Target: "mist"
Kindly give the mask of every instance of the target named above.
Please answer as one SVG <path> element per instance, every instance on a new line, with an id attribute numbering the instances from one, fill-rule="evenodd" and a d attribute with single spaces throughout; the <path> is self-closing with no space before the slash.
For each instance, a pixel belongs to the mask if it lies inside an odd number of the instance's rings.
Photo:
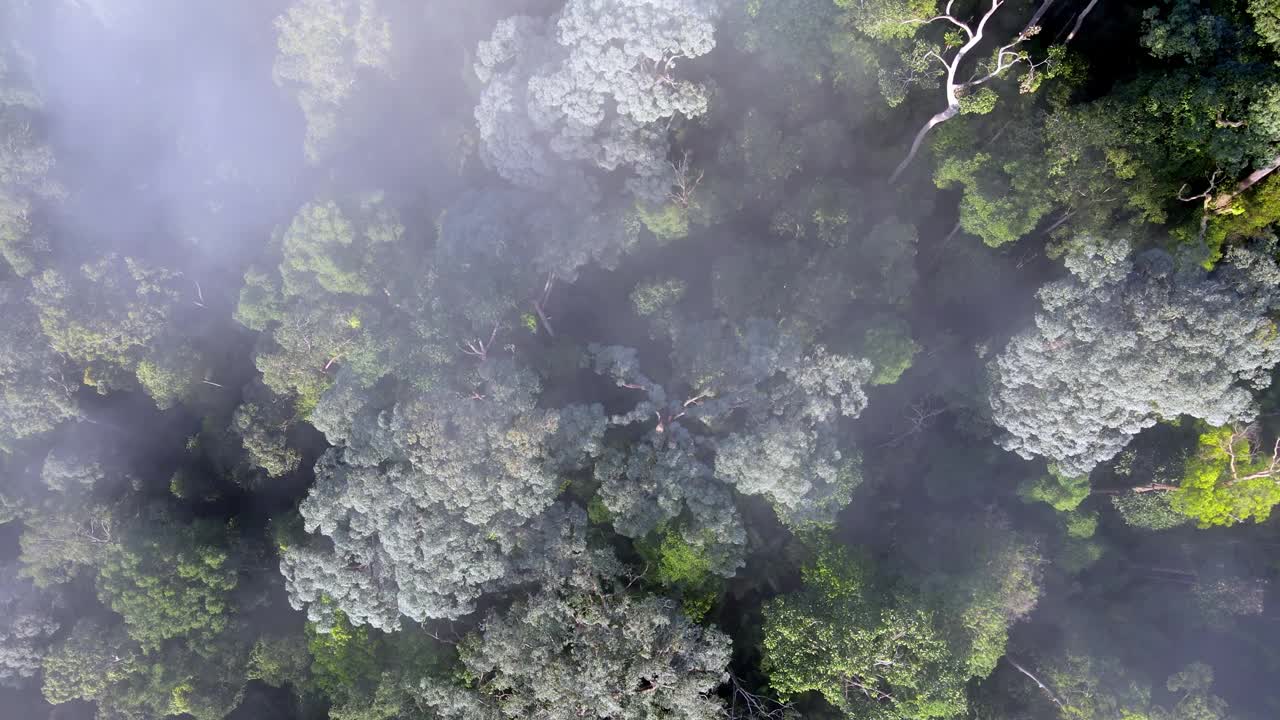
<path id="1" fill-rule="evenodd" d="M 394 720 L 612 719 L 1275 718 L 1275 505 L 1280 502 L 1280 243 L 1280 136 L 1274 131 L 1280 47 L 1268 3 L 1156 1 L 1117 8 L 1086 1 L 598 0 L 415 3 L 409 0 L 13 0 L 0 11 L 0 703 L 14 718 Z"/>

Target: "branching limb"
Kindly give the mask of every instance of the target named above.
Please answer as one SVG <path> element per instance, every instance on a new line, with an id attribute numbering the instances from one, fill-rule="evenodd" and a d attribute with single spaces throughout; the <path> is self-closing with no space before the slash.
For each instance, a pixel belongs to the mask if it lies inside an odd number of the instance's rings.
<path id="1" fill-rule="evenodd" d="M 1016 50 L 1017 46 L 1038 33 L 1040 29 L 1039 22 L 1056 0 L 1043 0 L 1023 30 L 1009 43 L 1000 48 L 996 53 L 994 67 L 981 77 L 975 77 L 966 82 L 957 82 L 957 75 L 960 67 L 968 54 L 983 41 L 987 23 L 1003 3 L 1003 0 L 992 0 L 991 5 L 973 27 L 950 14 L 952 3 L 949 2 L 943 15 L 921 20 L 924 25 L 942 19 L 962 28 L 968 39 L 949 60 L 935 53 L 930 53 L 946 67 L 945 92 L 947 104 L 945 108 L 931 117 L 917 133 L 906 156 L 896 168 L 890 178 L 891 183 L 896 182 L 914 159 L 927 136 L 934 127 L 956 116 L 960 109 L 960 98 L 964 92 L 988 82 L 1000 76 L 1015 65 L 1025 63 L 1034 71 L 1045 63 L 1033 63 L 1025 52 Z"/>
<path id="2" fill-rule="evenodd" d="M 780 703 L 775 700 L 752 693 L 742 686 L 741 681 L 731 672 L 729 676 L 730 698 L 729 706 L 725 712 L 727 720 L 782 720 L 791 707 L 790 703 Z"/>
<path id="3" fill-rule="evenodd" d="M 487 342 L 481 339 L 473 339 L 459 345 L 460 349 L 466 354 L 476 357 L 482 361 L 487 359 L 487 352 L 496 338 L 497 333 L 500 328 L 500 324 L 496 322 L 490 337 Z"/>

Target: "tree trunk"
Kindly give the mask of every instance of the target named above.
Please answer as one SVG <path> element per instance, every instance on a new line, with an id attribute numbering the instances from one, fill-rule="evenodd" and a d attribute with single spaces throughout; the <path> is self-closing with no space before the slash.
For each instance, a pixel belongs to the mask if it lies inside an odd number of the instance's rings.
<path id="1" fill-rule="evenodd" d="M 943 111 L 936 114 L 918 131 L 908 153 L 894 171 L 890 178 L 890 183 L 896 182 L 904 171 L 912 162 L 924 140 L 932 128 L 954 117 L 959 111 L 959 103 L 948 107 Z"/>
<path id="2" fill-rule="evenodd" d="M 1074 25 L 1071 31 L 1067 36 L 1063 44 L 1069 43 L 1077 34 L 1085 18 L 1095 6 L 1099 0 L 1092 0 L 1077 17 Z"/>
<path id="3" fill-rule="evenodd" d="M 1227 208 L 1234 199 L 1268 176 L 1273 172 L 1280 168 L 1280 155 L 1270 161 L 1267 165 L 1254 171 L 1243 180 L 1238 183 L 1235 190 L 1230 193 L 1224 193 L 1214 200 L 1213 205 L 1214 212 L 1221 212 Z"/>
<path id="4" fill-rule="evenodd" d="M 1059 709 L 1065 710 L 1063 703 L 1059 701 L 1057 697 L 1047 685 L 1041 681 L 1034 675 L 1011 657 L 1006 655 L 1005 658 L 1013 667 L 1033 681 Z"/>

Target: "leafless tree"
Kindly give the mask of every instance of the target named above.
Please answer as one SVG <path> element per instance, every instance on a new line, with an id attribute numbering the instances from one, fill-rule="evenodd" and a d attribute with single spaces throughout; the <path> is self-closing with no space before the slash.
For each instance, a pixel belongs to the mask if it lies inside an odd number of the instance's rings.
<path id="1" fill-rule="evenodd" d="M 694 193 L 705 173 L 701 170 L 694 172 L 690 166 L 689 152 L 685 150 L 680 161 L 671 163 L 674 174 L 674 179 L 668 196 L 670 200 L 683 208 L 689 208 L 693 202 Z"/>
<path id="2" fill-rule="evenodd" d="M 736 675 L 730 673 L 729 680 L 730 699 L 724 714 L 727 720 L 783 720 L 786 716 L 791 707 L 791 703 L 781 703 L 777 701 L 751 692 L 744 687 Z"/>

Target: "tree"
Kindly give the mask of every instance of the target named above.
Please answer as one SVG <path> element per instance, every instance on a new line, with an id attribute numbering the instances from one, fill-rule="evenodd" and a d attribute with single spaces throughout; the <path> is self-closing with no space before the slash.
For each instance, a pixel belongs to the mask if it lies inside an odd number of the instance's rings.
<path id="1" fill-rule="evenodd" d="M 4 101 L 10 99 L 4 88 L 0 88 L 5 97 L 0 100 L 0 135 L 6 139 L 0 146 L 0 256 L 18 276 L 30 276 L 37 268 L 38 261 L 49 249 L 41 214 L 44 205 L 56 202 L 65 195 L 65 190 L 51 176 L 55 163 L 52 150 L 37 138 L 32 129 L 34 119 L 28 109 Z M 0 79 L 5 79 L 6 61 L 0 57 Z"/>
<path id="2" fill-rule="evenodd" d="M 475 378 L 480 384 L 469 394 L 442 388 L 428 394 L 410 394 L 390 409 L 358 421 L 346 445 L 328 450 L 317 464 L 317 483 L 300 508 L 308 532 L 320 532 L 333 540 L 332 551 L 308 542 L 285 551 L 281 567 L 292 602 L 325 629 L 332 620 L 332 611 L 321 599 L 328 598 L 356 624 L 371 624 L 380 629 L 396 628 L 401 614 L 420 622 L 430 618 L 453 618 L 470 613 L 481 593 L 518 584 L 561 566 L 582 542 L 585 521 L 580 512 L 552 505 L 561 488 L 560 473 L 578 468 L 597 448 L 605 423 L 601 408 L 536 409 L 537 383 L 532 374 L 497 354 L 480 362 Z"/>
<path id="3" fill-rule="evenodd" d="M 841 450 L 834 432 L 826 428 L 815 430 L 777 420 L 768 421 L 748 432 L 731 434 L 720 444 L 716 458 L 716 472 L 742 493 L 767 497 L 783 521 L 793 526 L 813 522 L 832 522 L 839 510 L 843 509 L 862 480 L 861 457 L 858 453 Z"/>
<path id="4" fill-rule="evenodd" d="M 39 673 L 46 646 L 61 626 L 53 614 L 61 604 L 56 596 L 41 593 L 29 582 L 19 579 L 17 565 L 0 566 L 0 684 L 19 687 L 29 681 Z"/>
<path id="5" fill-rule="evenodd" d="M 238 584 L 238 569 L 224 539 L 225 530 L 209 520 L 183 524 L 164 510 L 150 508 L 129 521 L 121 531 L 119 540 L 109 545 L 103 554 L 97 580 L 98 594 L 103 603 L 121 615 L 131 638 L 137 641 L 144 651 L 155 651 L 167 639 L 190 638 L 193 643 L 208 642 L 225 629 L 234 610 L 229 594 Z"/>
<path id="6" fill-rule="evenodd" d="M 288 445 L 287 428 L 293 419 L 292 408 L 272 395 L 261 384 L 253 383 L 245 388 L 246 401 L 236 408 L 232 416 L 231 428 L 239 437 L 245 452 L 252 463 L 266 472 L 269 477 L 277 478 L 296 471 L 301 461 L 301 453 Z"/>
<path id="7" fill-rule="evenodd" d="M 862 387 L 873 371 L 869 362 L 830 352 L 822 345 L 805 346 L 803 338 L 759 318 L 750 318 L 739 327 L 723 321 L 672 321 L 672 361 L 677 375 L 690 390 L 684 401 L 640 372 L 635 350 L 619 346 L 588 348 L 596 373 L 613 376 L 618 386 L 647 393 L 647 397 L 626 414 L 612 417 L 611 423 L 621 425 L 658 419 L 653 432 L 663 435 L 662 443 L 682 440 L 683 424 L 697 423 L 714 432 L 722 429 L 736 412 L 747 419 L 744 428 L 733 424 L 734 431 L 715 441 L 702 441 L 714 455 L 715 477 L 746 493 L 768 497 L 781 518 L 790 523 L 830 522 L 861 480 L 859 455 L 842 449 L 836 441 L 839 417 L 858 417 L 867 402 Z M 763 460 L 758 456 L 761 446 L 770 452 Z"/>
<path id="8" fill-rule="evenodd" d="M 842 546 L 823 543 L 813 561 L 804 567 L 802 588 L 769 601 L 764 608 L 763 664 L 771 686 L 784 701 L 806 692 L 816 691 L 848 718 L 947 718 L 965 711 L 964 685 L 966 677 L 961 660 L 953 657 L 933 613 L 911 600 L 882 597 L 873 586 L 875 580 L 867 563 Z"/>
<path id="9" fill-rule="evenodd" d="M 42 588 L 73 581 L 86 570 L 99 566 L 107 549 L 116 538 L 113 515 L 107 507 L 80 497 L 73 497 L 60 502 L 49 501 L 33 511 L 24 521 L 24 528 L 20 540 L 21 551 L 19 557 L 22 567 L 20 573 Z"/>
<path id="10" fill-rule="evenodd" d="M 66 379 L 62 362 L 43 337 L 36 315 L 24 297 L 20 285 L 10 282 L 0 282 L 0 309 L 6 320 L 0 326 L 0 449 L 9 451 L 18 440 L 50 431 L 62 422 L 77 417 L 78 411 L 74 397 L 75 383 Z"/>
<path id="11" fill-rule="evenodd" d="M 161 406 L 173 403 L 195 380 L 197 361 L 189 350 L 173 350 L 181 338 L 177 330 L 179 297 L 176 273 L 112 253 L 80 266 L 77 273 L 49 269 L 33 279 L 35 291 L 32 301 L 39 313 L 40 323 L 51 347 L 84 368 L 84 382 L 104 394 L 114 389 L 128 389 L 137 379 Z"/>
<path id="12" fill-rule="evenodd" d="M 628 166 L 634 172 L 627 185 L 642 200 L 660 204 L 666 197 L 673 178 L 662 122 L 704 114 L 708 101 L 703 87 L 675 76 L 674 69 L 679 60 L 701 56 L 713 49 L 716 4 L 708 2 L 672 2 L 668 0 L 614 0 L 603 4 L 572 0 L 555 16 L 546 20 L 518 15 L 499 22 L 490 38 L 477 47 L 475 72 L 485 86 L 475 113 L 483 155 L 500 175 L 520 185 L 548 189 L 567 186 L 571 192 L 587 185 L 578 162 L 608 171 Z"/>
<path id="13" fill-rule="evenodd" d="M 995 51 L 990 60 L 980 63 L 969 80 L 961 80 L 959 71 L 969 53 L 984 42 L 988 22 L 1002 5 L 1001 0 L 994 0 L 976 21 L 965 21 L 952 13 L 953 0 L 939 14 L 934 3 L 892 1 L 872 3 L 871 13 L 863 10 L 860 19 L 863 32 L 886 39 L 897 35 L 914 36 L 918 29 L 940 22 L 958 27 L 963 37 L 945 38 L 942 43 L 916 42 L 906 60 L 907 75 L 888 82 L 889 87 L 896 86 L 889 94 L 891 100 L 904 97 L 906 87 L 942 75 L 946 107 L 931 117 L 918 131 L 906 156 L 894 171 L 890 181 L 894 182 L 911 163 L 927 135 L 933 128 L 963 112 L 986 113 L 992 109 L 997 95 L 987 84 L 1003 76 L 1019 65 L 1025 66 L 1026 70 L 1019 83 L 1021 92 L 1035 90 L 1038 70 L 1055 59 L 1053 54 L 1036 62 L 1022 45 L 1041 31 L 1039 23 L 1053 0 L 1042 2 L 1019 33 Z M 886 78 L 882 70 L 881 85 L 886 87 Z M 942 66 L 940 71 L 931 66 L 934 61 Z"/>
<path id="14" fill-rule="evenodd" d="M 1183 476 L 1177 487 L 1141 488 L 1137 490 L 1171 490 L 1169 503 L 1173 510 L 1195 520 L 1201 528 L 1219 525 L 1231 525 L 1251 519 L 1257 522 L 1266 521 L 1276 503 L 1280 503 L 1280 439 L 1268 454 L 1259 451 L 1256 432 L 1225 426 L 1220 428 L 1207 428 L 1200 436 L 1197 450 L 1186 461 Z"/>
<path id="15" fill-rule="evenodd" d="M 595 464 L 594 475 L 600 484 L 597 496 L 609 512 L 613 527 L 620 534 L 637 540 L 656 531 L 677 533 L 682 542 L 707 563 L 709 573 L 731 578 L 742 565 L 746 535 L 730 492 L 713 477 L 711 468 L 700 458 L 699 445 L 684 427 L 673 423 L 661 433 L 655 432 L 625 449 L 610 445 Z"/>
<path id="16" fill-rule="evenodd" d="M 1194 662 L 1169 677 L 1165 685 L 1169 701 L 1162 703 L 1156 701 L 1150 687 L 1140 681 L 1115 657 L 1089 655 L 1073 648 L 1032 670 L 1017 661 L 1010 662 L 1024 677 L 1039 686 L 1041 698 L 1045 700 L 1043 711 L 1065 720 L 1102 717 L 1141 718 L 1155 720 L 1227 720 L 1228 704 L 1221 698 L 1209 693 L 1214 674 L 1211 667 L 1201 662 Z"/>
<path id="17" fill-rule="evenodd" d="M 275 272 L 252 267 L 246 272 L 235 317 L 244 326 L 265 334 L 254 359 L 265 385 L 280 396 L 296 398 L 298 414 L 305 417 L 331 384 L 340 366 L 363 385 L 371 385 L 388 372 L 388 357 L 395 334 L 381 327 L 392 312 L 376 298 L 379 286 L 389 295 L 380 271 L 392 266 L 405 230 L 380 193 L 368 193 L 343 202 L 320 200 L 302 206 L 280 238 L 280 262 Z"/>
<path id="18" fill-rule="evenodd" d="M 1110 501 L 1126 523 L 1132 526 L 1155 531 L 1166 530 L 1186 524 L 1189 520 L 1186 516 L 1173 509 L 1170 496 L 1166 493 L 1135 493 L 1131 492 L 1113 496 Z"/>
<path id="19" fill-rule="evenodd" d="M 554 583 L 512 605 L 504 614 L 491 613 L 478 633 L 469 637 L 459 649 L 470 687 L 463 696 L 476 711 L 468 717 L 569 719 L 579 717 L 666 717 L 692 720 L 722 717 L 723 706 L 711 693 L 723 682 L 729 658 L 729 639 L 717 630 L 699 627 L 680 614 L 672 601 L 629 593 L 616 577 L 605 576 L 588 584 Z M 426 699 L 427 706 L 444 707 L 460 702 L 455 691 L 435 687 Z"/>
<path id="20" fill-rule="evenodd" d="M 306 122 L 305 154 L 309 162 L 318 163 L 330 150 L 333 139 L 340 127 L 340 119 L 361 79 L 362 70 L 386 70 L 392 46 L 390 21 L 380 12 L 378 0 L 299 0 L 276 20 L 279 52 L 272 72 L 277 84 L 294 88 Z"/>
<path id="21" fill-rule="evenodd" d="M 1277 266 L 1262 254 L 1241 250 L 1231 253 L 1231 262 L 1211 275 L 1195 267 L 1176 270 L 1173 259 L 1158 250 L 1142 254 L 1132 266 L 1091 263 L 1074 278 L 1049 284 L 1038 293 L 1044 310 L 1036 318 L 1037 329 L 1016 335 L 993 365 L 990 399 L 995 422 L 1005 429 L 999 444 L 1025 457 L 1045 456 L 1066 476 L 1080 476 L 1120 452 L 1135 434 L 1161 420 L 1188 414 L 1216 425 L 1248 419 L 1254 412 L 1248 387 L 1266 387 L 1269 371 L 1280 359 L 1280 336 L 1270 314 L 1276 306 Z"/>

